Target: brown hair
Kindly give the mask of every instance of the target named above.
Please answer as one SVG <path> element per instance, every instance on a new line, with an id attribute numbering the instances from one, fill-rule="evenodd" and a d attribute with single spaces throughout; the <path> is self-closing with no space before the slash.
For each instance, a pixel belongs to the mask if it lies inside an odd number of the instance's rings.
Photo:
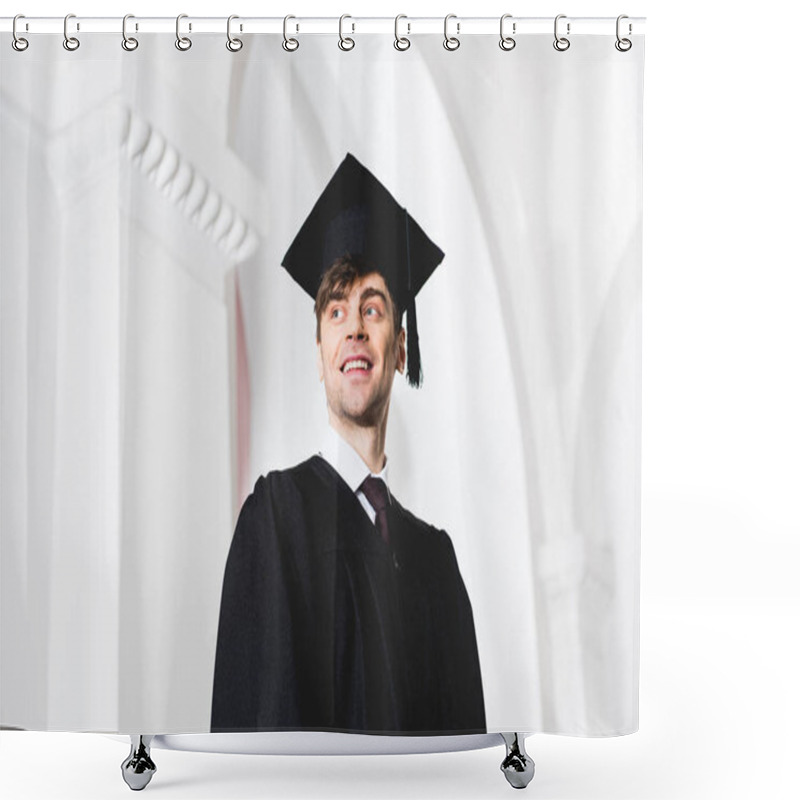
<path id="1" fill-rule="evenodd" d="M 315 313 L 317 322 L 316 331 L 316 340 L 320 342 L 320 331 L 322 314 L 332 300 L 341 300 L 346 298 L 352 287 L 358 279 L 375 272 L 379 272 L 375 267 L 359 256 L 352 256 L 348 254 L 335 260 L 323 275 L 315 300 Z M 394 323 L 395 335 L 399 334 L 401 327 L 401 315 L 390 290 L 389 295 Z"/>

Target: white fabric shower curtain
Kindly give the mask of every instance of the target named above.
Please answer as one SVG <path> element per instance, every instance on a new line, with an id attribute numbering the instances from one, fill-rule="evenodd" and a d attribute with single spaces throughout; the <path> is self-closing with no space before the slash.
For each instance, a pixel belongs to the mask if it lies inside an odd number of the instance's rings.
<path id="1" fill-rule="evenodd" d="M 25 54 L 2 48 L 0 154 L 2 174 L 0 306 L 0 538 L 1 574 L 0 723 L 26 729 L 177 733 L 208 732 L 219 602 L 225 561 L 239 509 L 258 476 L 308 458 L 326 434 L 325 396 L 316 376 L 312 306 L 278 265 L 295 233 L 344 154 L 352 151 L 407 207 L 447 255 L 416 302 L 425 382 L 419 391 L 396 379 L 386 446 L 394 493 L 418 516 L 449 532 L 472 604 L 485 694 L 487 730 L 615 736 L 638 726 L 639 471 L 640 467 L 642 36 L 627 53 L 617 51 L 611 35 L 575 36 L 567 53 L 556 52 L 549 36 L 521 36 L 513 52 L 500 51 L 497 36 L 466 36 L 457 52 L 445 52 L 439 36 L 417 36 L 408 52 L 397 52 L 386 35 L 361 35 L 349 54 L 337 49 L 335 36 L 305 37 L 296 53 L 284 52 L 279 35 L 245 36 L 241 53 L 228 53 L 224 36 L 195 37 L 191 51 L 177 52 L 172 35 L 149 35 L 134 53 L 123 52 L 117 35 L 86 35 L 75 53 L 65 52 L 58 36 L 38 37 Z M 446 475 L 445 491 L 430 479 Z"/>

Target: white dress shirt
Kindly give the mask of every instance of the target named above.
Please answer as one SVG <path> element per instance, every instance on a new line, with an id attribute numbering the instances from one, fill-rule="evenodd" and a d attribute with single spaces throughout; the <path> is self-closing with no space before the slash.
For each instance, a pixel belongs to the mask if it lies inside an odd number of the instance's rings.
<path id="1" fill-rule="evenodd" d="M 383 469 L 377 474 L 372 472 L 352 446 L 342 438 L 340 434 L 329 425 L 323 446 L 319 453 L 339 474 L 355 494 L 371 520 L 375 525 L 376 513 L 364 494 L 359 488 L 366 477 L 370 476 L 382 479 L 388 488 L 388 480 L 387 476 L 388 458 L 386 458 Z"/>

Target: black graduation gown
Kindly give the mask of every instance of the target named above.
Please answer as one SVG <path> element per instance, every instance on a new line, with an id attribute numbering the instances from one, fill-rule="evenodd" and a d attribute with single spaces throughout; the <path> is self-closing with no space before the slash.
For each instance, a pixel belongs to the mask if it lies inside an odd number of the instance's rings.
<path id="1" fill-rule="evenodd" d="M 388 511 L 391 548 L 386 545 L 351 489 L 327 461 L 317 455 L 293 468 L 261 476 L 241 509 L 225 568 L 218 632 L 210 731 L 317 730 L 428 735 L 485 733 L 483 694 L 472 612 L 449 535 L 414 517 L 393 497 Z"/>

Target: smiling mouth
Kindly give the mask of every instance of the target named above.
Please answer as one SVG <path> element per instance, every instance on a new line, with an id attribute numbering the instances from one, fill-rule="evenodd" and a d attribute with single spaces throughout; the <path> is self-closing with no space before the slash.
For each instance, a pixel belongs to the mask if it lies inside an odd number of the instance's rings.
<path id="1" fill-rule="evenodd" d="M 364 359 L 352 359 L 345 362 L 340 371 L 345 375 L 353 371 L 360 371 L 367 372 L 372 369 L 372 364 L 368 361 Z"/>

